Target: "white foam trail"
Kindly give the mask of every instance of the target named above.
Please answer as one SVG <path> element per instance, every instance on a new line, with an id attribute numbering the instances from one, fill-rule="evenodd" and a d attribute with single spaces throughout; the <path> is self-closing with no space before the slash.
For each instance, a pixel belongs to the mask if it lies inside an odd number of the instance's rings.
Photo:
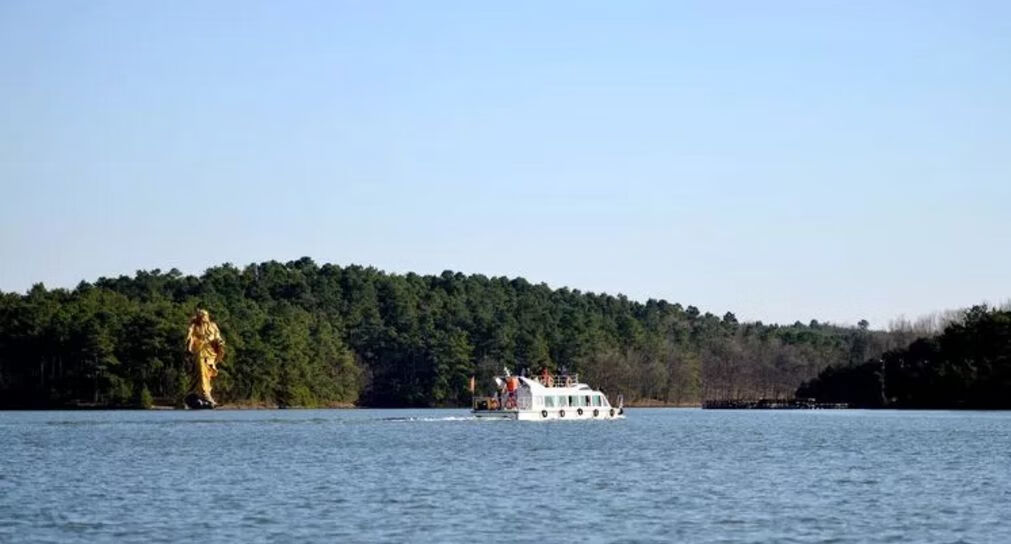
<path id="1" fill-rule="evenodd" d="M 474 416 L 448 416 L 444 417 L 398 417 L 384 418 L 384 421 L 409 422 L 433 422 L 456 421 L 475 421 L 479 419 Z"/>

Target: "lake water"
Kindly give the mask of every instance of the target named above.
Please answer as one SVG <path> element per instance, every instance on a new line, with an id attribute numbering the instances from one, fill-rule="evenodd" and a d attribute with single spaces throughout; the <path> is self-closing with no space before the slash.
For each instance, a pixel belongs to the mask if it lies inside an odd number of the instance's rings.
<path id="1" fill-rule="evenodd" d="M 532 423 L 472 420 L 466 410 L 0 412 L 0 542 L 553 542 L 576 543 L 611 542 L 1011 542 L 1011 413 L 856 411 L 705 411 L 689 409 L 629 409 L 627 421 Z"/>

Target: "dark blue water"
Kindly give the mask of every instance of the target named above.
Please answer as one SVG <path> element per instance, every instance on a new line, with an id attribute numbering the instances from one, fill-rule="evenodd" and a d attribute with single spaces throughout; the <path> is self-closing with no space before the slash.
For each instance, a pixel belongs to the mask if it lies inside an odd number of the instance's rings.
<path id="1" fill-rule="evenodd" d="M 723 411 L 630 409 L 627 421 L 531 423 L 473 421 L 464 410 L 383 411 L 379 410 L 316 411 L 0 412 L 0 541 L 7 542 L 596 542 L 1011 542 L 1011 413 L 822 411 Z"/>

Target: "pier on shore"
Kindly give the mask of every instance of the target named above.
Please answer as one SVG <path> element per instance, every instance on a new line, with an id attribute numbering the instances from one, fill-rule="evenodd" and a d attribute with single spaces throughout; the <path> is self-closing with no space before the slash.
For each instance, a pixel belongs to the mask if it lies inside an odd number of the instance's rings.
<path id="1" fill-rule="evenodd" d="M 813 399 L 712 399 L 702 401 L 702 409 L 845 409 L 850 407 L 845 403 L 820 403 Z"/>

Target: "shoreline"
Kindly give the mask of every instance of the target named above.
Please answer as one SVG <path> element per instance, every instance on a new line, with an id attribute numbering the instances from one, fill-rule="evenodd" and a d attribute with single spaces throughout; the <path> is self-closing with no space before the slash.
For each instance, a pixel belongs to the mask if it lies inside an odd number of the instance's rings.
<path id="1" fill-rule="evenodd" d="M 320 406 L 295 406 L 283 407 L 276 405 L 248 404 L 234 404 L 226 403 L 216 407 L 212 410 L 237 411 L 278 410 L 424 410 L 443 410 L 447 409 L 470 410 L 469 406 L 419 407 L 383 407 L 361 406 L 350 404 L 343 404 Z M 0 408 L 0 412 L 12 411 L 195 411 L 189 408 L 172 405 L 154 405 L 148 408 L 136 407 L 85 405 L 74 406 L 40 407 L 22 407 Z M 637 403 L 626 404 L 624 408 L 701 408 L 701 403 Z"/>
<path id="2" fill-rule="evenodd" d="M 348 405 L 320 406 L 316 407 L 304 406 L 281 407 L 277 406 L 261 405 L 224 404 L 212 409 L 221 411 L 314 410 L 470 410 L 466 407 L 375 407 Z M 62 411 L 75 412 L 98 411 L 204 411 L 169 405 L 156 405 L 148 408 L 113 406 L 73 406 L 51 407 L 14 407 L 0 408 L 0 412 L 55 412 Z M 891 411 L 910 412 L 933 411 L 956 412 L 1007 412 L 1011 410 L 999 408 L 931 407 L 849 407 L 847 408 L 836 408 L 832 411 L 858 410 L 863 411 Z M 703 409 L 700 403 L 690 403 L 672 404 L 650 403 L 646 404 L 635 403 L 624 406 L 627 409 Z M 740 408 L 738 409 L 704 409 L 711 412 L 730 411 L 770 411 L 766 409 L 756 409 Z"/>

